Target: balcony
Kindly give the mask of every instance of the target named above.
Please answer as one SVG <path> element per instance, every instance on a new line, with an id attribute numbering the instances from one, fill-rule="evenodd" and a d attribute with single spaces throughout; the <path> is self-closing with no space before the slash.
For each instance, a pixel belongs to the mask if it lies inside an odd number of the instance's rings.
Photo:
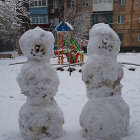
<path id="1" fill-rule="evenodd" d="M 29 8 L 29 11 L 31 15 L 48 15 L 48 7 L 32 7 L 34 8 Z"/>

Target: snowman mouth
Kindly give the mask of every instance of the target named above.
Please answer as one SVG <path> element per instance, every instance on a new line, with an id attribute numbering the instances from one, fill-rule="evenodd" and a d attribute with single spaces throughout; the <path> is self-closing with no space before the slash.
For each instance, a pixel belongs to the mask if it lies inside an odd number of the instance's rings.
<path id="1" fill-rule="evenodd" d="M 34 56 L 38 56 L 43 57 L 44 54 L 45 56 L 46 52 L 45 48 L 41 45 L 35 45 L 35 49 L 33 49 L 35 50 L 31 49 L 31 54 Z"/>

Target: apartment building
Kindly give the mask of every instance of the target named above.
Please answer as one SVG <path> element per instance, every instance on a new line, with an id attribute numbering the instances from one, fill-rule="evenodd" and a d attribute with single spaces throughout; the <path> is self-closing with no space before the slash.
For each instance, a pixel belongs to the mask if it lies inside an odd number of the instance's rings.
<path id="1" fill-rule="evenodd" d="M 33 28 L 37 26 L 38 26 L 46 30 L 49 28 L 48 21 L 48 10 L 49 12 L 48 7 L 48 0 L 31 0 L 30 3 L 29 7 L 29 11 L 31 16 L 31 22 L 30 27 Z"/>
<path id="2" fill-rule="evenodd" d="M 114 1 L 113 14 L 113 28 L 117 33 L 120 37 L 121 41 L 121 50 L 124 51 L 140 51 L 140 1 L 138 0 L 116 0 Z"/>
<path id="3" fill-rule="evenodd" d="M 33 28 L 37 26 L 38 26 L 46 30 L 53 31 L 55 27 L 59 24 L 60 20 L 63 18 L 63 14 L 64 8 L 63 0 L 30 0 L 29 13 L 30 11 L 31 19 L 32 19 L 30 27 Z"/>
<path id="4" fill-rule="evenodd" d="M 105 23 L 110 24 L 110 26 L 112 26 L 113 18 L 113 0 L 93 0 L 93 6 L 92 19 L 92 23 L 95 24 L 102 22 Z"/>
<path id="5" fill-rule="evenodd" d="M 140 1 L 138 0 L 93 0 L 93 4 L 92 21 L 93 25 L 100 22 L 106 23 L 110 25 L 116 32 L 119 36 L 121 41 L 121 51 L 140 51 Z"/>

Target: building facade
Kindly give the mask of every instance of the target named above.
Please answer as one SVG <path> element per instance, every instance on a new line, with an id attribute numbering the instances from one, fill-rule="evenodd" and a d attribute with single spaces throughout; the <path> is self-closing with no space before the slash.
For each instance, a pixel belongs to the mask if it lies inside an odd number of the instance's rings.
<path id="1" fill-rule="evenodd" d="M 131 51 L 140 51 L 140 1 L 138 0 L 93 0 L 93 4 L 92 21 L 93 25 L 97 23 L 103 22 L 104 23 L 110 24 L 110 25 L 116 32 L 119 36 L 121 41 L 121 51 L 126 51 L 124 52 Z"/>
<path id="2" fill-rule="evenodd" d="M 31 28 L 35 28 L 34 27 L 38 26 L 46 30 L 53 31 L 55 27 L 59 24 L 60 20 L 63 18 L 63 14 L 64 8 L 63 0 L 31 0 L 30 3 L 29 10 L 31 17 L 32 21 L 31 19 Z"/>
<path id="3" fill-rule="evenodd" d="M 110 24 L 110 26 L 112 26 L 113 18 L 113 0 L 93 0 L 93 6 L 92 19 L 92 23 L 94 24 L 102 22 L 105 23 Z"/>
<path id="4" fill-rule="evenodd" d="M 113 28 L 117 33 L 120 37 L 121 41 L 121 50 L 124 51 L 140 51 L 140 1 L 138 0 L 117 0 L 119 1 L 114 1 L 113 14 Z"/>
<path id="5" fill-rule="evenodd" d="M 32 0 L 30 1 L 29 10 L 31 18 L 31 22 L 30 27 L 33 28 L 37 26 L 39 26 L 44 29 L 47 30 L 49 28 L 48 23 L 49 23 L 48 20 L 48 10 L 49 12 L 48 7 L 48 0 Z"/>

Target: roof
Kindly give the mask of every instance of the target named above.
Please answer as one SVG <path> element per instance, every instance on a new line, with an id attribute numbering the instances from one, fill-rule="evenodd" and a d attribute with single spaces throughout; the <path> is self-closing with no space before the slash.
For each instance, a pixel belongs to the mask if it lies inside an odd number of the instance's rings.
<path id="1" fill-rule="evenodd" d="M 73 28 L 70 24 L 63 21 L 55 28 L 57 32 L 59 32 L 72 31 L 73 29 Z"/>

